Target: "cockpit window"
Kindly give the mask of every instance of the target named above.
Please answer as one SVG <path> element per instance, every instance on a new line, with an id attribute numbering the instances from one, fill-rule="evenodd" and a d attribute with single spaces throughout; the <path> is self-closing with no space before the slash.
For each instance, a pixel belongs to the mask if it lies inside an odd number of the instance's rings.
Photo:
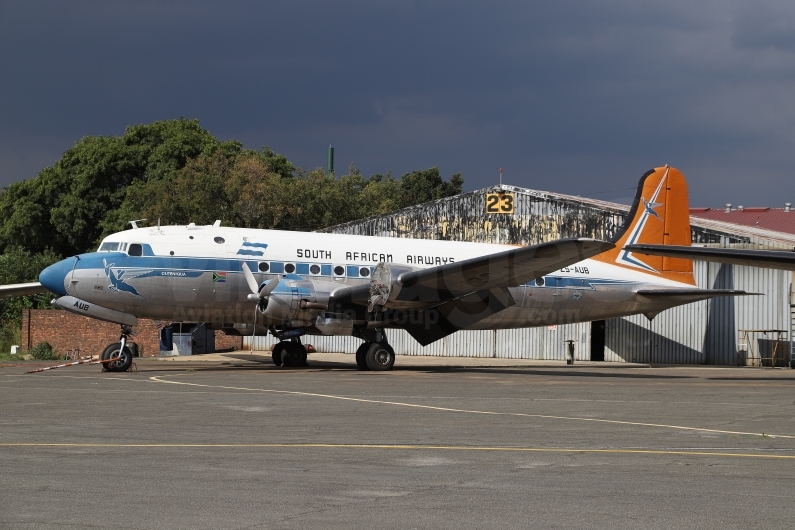
<path id="1" fill-rule="evenodd" d="M 103 242 L 99 248 L 99 252 L 107 252 L 118 251 L 120 248 L 121 244 L 118 242 Z"/>
<path id="2" fill-rule="evenodd" d="M 131 256 L 142 256 L 143 252 L 141 244 L 136 244 L 134 243 L 129 245 L 128 254 Z"/>

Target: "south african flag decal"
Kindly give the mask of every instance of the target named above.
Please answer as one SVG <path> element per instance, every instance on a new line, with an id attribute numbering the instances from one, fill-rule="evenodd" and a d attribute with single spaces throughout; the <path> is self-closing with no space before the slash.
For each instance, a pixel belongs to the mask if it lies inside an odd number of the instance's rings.
<path id="1" fill-rule="evenodd" d="M 213 272 L 213 279 L 212 281 L 216 283 L 222 283 L 226 282 L 227 272 Z"/>

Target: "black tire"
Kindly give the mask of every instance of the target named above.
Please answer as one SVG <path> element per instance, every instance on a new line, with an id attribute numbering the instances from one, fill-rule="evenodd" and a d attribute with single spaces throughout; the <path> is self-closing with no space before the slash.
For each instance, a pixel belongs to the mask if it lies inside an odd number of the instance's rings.
<path id="1" fill-rule="evenodd" d="M 279 341 L 274 347 L 272 351 L 272 359 L 275 366 L 282 366 L 283 362 L 284 343 Z"/>
<path id="2" fill-rule="evenodd" d="M 366 356 L 368 351 L 372 344 L 368 342 L 363 342 L 359 347 L 356 352 L 356 359 L 357 369 L 361 371 L 366 371 L 370 369 L 367 364 L 366 360 Z"/>
<path id="3" fill-rule="evenodd" d="M 290 342 L 285 345 L 285 348 L 282 354 L 282 362 L 284 367 L 297 367 L 305 365 L 307 356 L 306 350 L 302 344 L 295 342 Z"/>
<path id="4" fill-rule="evenodd" d="M 394 351 L 390 345 L 386 343 L 372 343 L 366 354 L 366 363 L 370 370 L 375 371 L 385 371 L 390 370 L 394 367 L 395 357 Z"/>
<path id="5" fill-rule="evenodd" d="M 129 348 L 125 345 L 123 352 L 120 353 L 121 342 L 109 345 L 103 352 L 101 359 L 104 360 L 120 357 L 119 361 L 115 361 L 108 363 L 102 363 L 103 371 L 122 372 L 129 370 L 133 360 L 133 355 Z"/>

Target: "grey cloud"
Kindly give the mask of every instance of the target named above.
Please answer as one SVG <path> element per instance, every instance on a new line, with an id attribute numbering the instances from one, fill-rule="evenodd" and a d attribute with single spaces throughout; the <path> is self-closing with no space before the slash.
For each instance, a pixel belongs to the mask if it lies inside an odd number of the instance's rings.
<path id="1" fill-rule="evenodd" d="M 203 125 L 220 138 L 240 138 L 251 148 L 267 144 L 304 166 L 322 166 L 329 141 L 337 147 L 338 166 L 354 162 L 367 173 L 390 170 L 399 172 L 438 164 L 446 174 L 462 170 L 470 188 L 494 183 L 500 165 L 516 184 L 580 194 L 631 186 L 650 166 L 667 163 L 680 167 L 690 179 L 693 203 L 732 202 L 749 174 L 754 174 L 753 200 L 761 204 L 779 199 L 792 161 L 794 104 L 791 100 L 795 62 L 788 39 L 792 9 L 784 3 L 732 2 L 507 2 L 487 5 L 480 2 L 296 2 L 274 4 L 193 2 L 146 3 L 4 4 L 0 26 L 0 81 L 7 103 L 0 114 L 0 153 L 13 151 L 0 168 L 3 181 L 26 178 L 57 158 L 70 143 L 87 134 L 120 134 L 125 125 L 184 115 L 201 119 Z"/>

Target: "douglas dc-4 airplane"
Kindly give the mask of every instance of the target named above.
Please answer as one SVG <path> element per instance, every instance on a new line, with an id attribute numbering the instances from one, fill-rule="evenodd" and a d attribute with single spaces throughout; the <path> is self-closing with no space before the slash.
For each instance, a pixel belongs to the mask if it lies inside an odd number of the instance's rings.
<path id="1" fill-rule="evenodd" d="M 691 242 L 686 181 L 680 171 L 665 166 L 643 174 L 627 222 L 611 242 L 580 238 L 522 246 L 221 227 L 220 221 L 210 226 L 162 226 L 131 229 L 105 237 L 97 251 L 67 258 L 41 271 L 39 283 L 0 287 L 0 297 L 50 291 L 60 297 L 52 302 L 62 309 L 122 325 L 120 342 L 109 345 L 103 354 L 110 371 L 128 370 L 133 358 L 125 342 L 139 318 L 185 322 L 205 322 L 230 334 L 272 334 L 280 340 L 272 352 L 275 365 L 295 366 L 306 363 L 306 350 L 300 341 L 303 334 L 352 335 L 364 340 L 355 357 L 362 370 L 390 370 L 396 358 L 387 340 L 388 328 L 403 328 L 424 346 L 463 329 L 501 329 L 581 322 L 638 314 L 652 318 L 664 309 L 712 297 L 740 295 L 742 291 L 697 289 L 689 259 L 638 256 L 623 248 L 627 244 L 660 244 L 686 246 Z"/>

